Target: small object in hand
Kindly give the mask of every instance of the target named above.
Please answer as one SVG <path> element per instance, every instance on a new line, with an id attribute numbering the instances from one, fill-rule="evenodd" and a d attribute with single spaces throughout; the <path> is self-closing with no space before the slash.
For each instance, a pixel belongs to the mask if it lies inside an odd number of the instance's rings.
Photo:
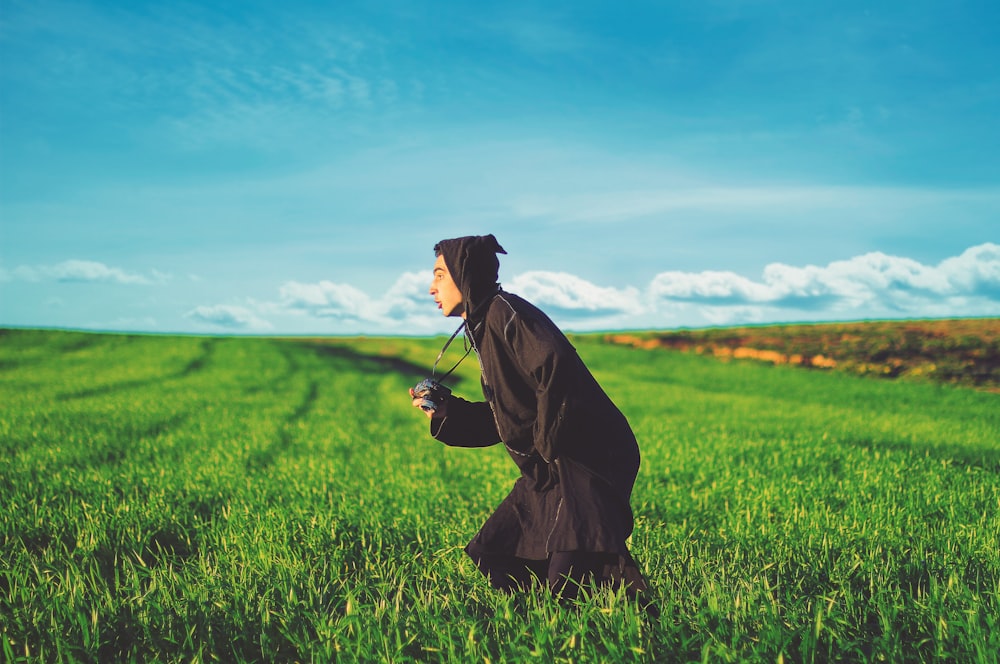
<path id="1" fill-rule="evenodd" d="M 430 377 L 419 382 L 413 389 L 415 397 L 421 399 L 420 408 L 425 411 L 432 412 L 437 410 L 451 394 L 451 390 Z"/>

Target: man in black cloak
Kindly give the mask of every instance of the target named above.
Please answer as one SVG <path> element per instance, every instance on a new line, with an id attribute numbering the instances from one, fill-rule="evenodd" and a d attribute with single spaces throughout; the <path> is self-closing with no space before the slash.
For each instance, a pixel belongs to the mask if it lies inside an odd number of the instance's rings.
<path id="1" fill-rule="evenodd" d="M 443 240 L 434 247 L 437 260 L 430 292 L 444 315 L 464 317 L 466 337 L 479 358 L 484 402 L 471 402 L 454 395 L 428 402 L 429 392 L 422 386 L 409 390 L 414 404 L 429 412 L 431 436 L 450 446 L 482 447 L 503 443 L 521 473 L 512 490 L 464 549 L 494 587 L 509 592 L 528 587 L 536 577 L 560 597 L 571 600 L 585 583 L 624 589 L 633 598 L 648 588 L 625 543 L 634 528 L 630 497 L 640 460 L 636 439 L 624 416 L 603 391 L 563 333 L 541 310 L 523 299 L 499 288 L 497 253 L 506 254 L 492 234 Z"/>

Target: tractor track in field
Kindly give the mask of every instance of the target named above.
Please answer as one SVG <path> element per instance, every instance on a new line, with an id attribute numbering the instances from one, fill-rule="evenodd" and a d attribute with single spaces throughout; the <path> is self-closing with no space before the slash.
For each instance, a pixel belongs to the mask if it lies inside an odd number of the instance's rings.
<path id="1" fill-rule="evenodd" d="M 218 339 L 204 339 L 200 346 L 200 353 L 190 360 L 181 368 L 173 372 L 150 377 L 116 382 L 75 391 L 64 392 L 57 395 L 56 399 L 60 401 L 69 401 L 107 395 L 125 391 L 141 389 L 167 381 L 182 379 L 204 369 L 214 353 Z"/>
<path id="2" fill-rule="evenodd" d="M 313 378 L 309 383 L 303 397 L 292 413 L 281 422 L 277 429 L 277 437 L 264 448 L 251 453 L 247 459 L 246 464 L 248 472 L 261 471 L 271 466 L 278 457 L 293 448 L 295 444 L 295 435 L 293 431 L 297 424 L 306 418 L 313 409 L 319 396 L 319 382 Z"/>

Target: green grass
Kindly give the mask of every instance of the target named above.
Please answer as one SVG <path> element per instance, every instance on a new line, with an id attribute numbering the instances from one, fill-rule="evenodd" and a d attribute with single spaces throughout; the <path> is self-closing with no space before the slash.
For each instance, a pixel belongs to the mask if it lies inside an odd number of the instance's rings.
<path id="1" fill-rule="evenodd" d="M 654 621 L 609 592 L 565 608 L 540 591 L 508 598 L 492 592 L 461 550 L 516 478 L 503 449 L 450 450 L 428 437 L 426 419 L 411 407 L 405 389 L 423 376 L 441 345 L 438 339 L 277 340 L 248 338 L 151 337 L 20 330 L 1 332 L 0 341 L 0 619 L 3 661 L 353 661 L 554 662 L 655 661 L 997 661 L 1000 641 L 1000 395 L 938 385 L 898 383 L 606 345 L 594 337 L 576 337 L 575 344 L 636 429 L 644 459 L 633 497 L 637 526 L 630 545 L 653 584 L 662 616 Z M 478 395 L 475 360 L 462 364 L 457 393 Z"/>

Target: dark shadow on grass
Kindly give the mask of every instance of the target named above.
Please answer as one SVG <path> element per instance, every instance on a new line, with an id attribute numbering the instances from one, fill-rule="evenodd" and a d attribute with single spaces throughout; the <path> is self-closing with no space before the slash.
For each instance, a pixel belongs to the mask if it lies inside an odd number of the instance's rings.
<path id="1" fill-rule="evenodd" d="M 169 417 L 152 422 L 130 423 L 126 426 L 115 430 L 111 437 L 115 442 L 91 448 L 88 456 L 92 463 L 107 465 L 115 465 L 121 463 L 135 451 L 136 441 L 154 439 L 173 429 L 178 428 L 190 418 L 190 413 L 179 413 Z"/>
<path id="2" fill-rule="evenodd" d="M 301 368 L 300 364 L 295 356 L 291 351 L 288 344 L 280 343 L 274 345 L 285 364 L 284 370 L 279 376 L 265 380 L 259 383 L 245 385 L 242 392 L 247 395 L 253 395 L 263 391 L 274 392 L 279 391 L 287 385 Z"/>
<path id="3" fill-rule="evenodd" d="M 309 415 L 314 406 L 319 394 L 319 386 L 317 381 L 313 380 L 301 401 L 296 408 L 284 421 L 278 429 L 278 437 L 266 447 L 250 454 L 246 463 L 247 471 L 251 472 L 263 470 L 270 466 L 278 456 L 291 448 L 294 444 L 294 437 L 291 432 L 297 423 Z"/>
<path id="4" fill-rule="evenodd" d="M 178 428 L 191 418 L 191 413 L 183 412 L 153 421 L 143 422 L 127 422 L 119 426 L 114 426 L 98 416 L 79 415 L 77 419 L 81 429 L 94 432 L 94 439 L 103 439 L 103 442 L 81 441 L 74 449 L 78 450 L 78 456 L 71 453 L 61 454 L 46 466 L 51 470 L 72 466 L 114 466 L 122 463 L 136 451 L 138 441 L 154 439 L 171 430 Z M 52 439 L 41 441 L 33 438 L 21 437 L 6 441 L 0 448 L 0 457 L 7 461 L 13 461 L 24 451 L 34 447 L 64 444 L 62 440 Z"/>
<path id="5" fill-rule="evenodd" d="M 59 332 L 54 335 L 43 332 L 17 330 L 18 334 L 13 336 L 12 342 L 13 348 L 22 350 L 21 356 L 0 359 L 0 371 L 16 369 L 22 367 L 41 364 L 99 345 L 110 339 L 114 339 L 120 344 L 133 342 L 138 338 L 134 335 L 112 335 L 100 333 L 78 332 Z M 45 354 L 24 355 L 23 350 L 37 350 L 44 349 Z M 0 340 L 11 335 L 12 330 L 0 328 Z"/>
<path id="6" fill-rule="evenodd" d="M 203 339 L 201 345 L 201 352 L 188 363 L 175 377 L 183 377 L 195 372 L 202 370 L 213 354 L 218 340 L 213 338 Z"/>
<path id="7" fill-rule="evenodd" d="M 346 361 L 356 369 L 365 372 L 383 374 L 398 374 L 415 383 L 420 380 L 429 376 L 432 368 L 428 365 L 421 365 L 396 357 L 368 354 L 362 353 L 345 346 L 316 343 L 303 343 L 302 346 L 312 350 L 322 357 Z M 461 377 L 453 375 L 449 377 L 448 382 L 455 384 L 461 382 Z"/>
<path id="8" fill-rule="evenodd" d="M 102 341 L 101 337 L 95 334 L 88 334 L 80 336 L 71 342 L 56 349 L 61 353 L 66 354 L 77 352 L 88 348 L 98 344 Z M 127 336 L 122 338 L 128 339 Z"/>
<path id="9" fill-rule="evenodd" d="M 56 399 L 60 401 L 67 401 L 90 398 L 140 388 L 160 382 L 168 377 L 167 376 L 155 377 L 157 378 L 125 381 L 95 387 L 73 392 L 68 392 L 57 395 Z"/>
<path id="10" fill-rule="evenodd" d="M 429 368 L 400 358 L 361 353 L 347 346 L 312 342 L 292 342 L 298 347 L 314 353 L 345 370 L 365 376 L 391 374 L 401 376 L 405 381 L 415 383 L 429 375 Z M 297 407 L 278 427 L 276 437 L 265 447 L 250 454 L 246 461 L 247 472 L 260 472 L 266 470 L 282 455 L 293 449 L 296 443 L 294 433 L 297 423 L 307 417 L 312 410 L 319 394 L 319 382 L 312 380 Z M 278 381 L 285 382 L 299 370 L 299 365 L 287 342 L 279 342 L 279 350 L 288 363 L 288 371 Z M 460 378 L 454 377 L 448 381 L 453 384 L 458 383 Z M 255 385 L 251 390 L 259 391 Z"/>
<path id="11" fill-rule="evenodd" d="M 57 400 L 64 401 L 82 399 L 136 389 L 140 389 L 151 385 L 158 384 L 166 380 L 183 378 L 203 369 L 210 359 L 219 340 L 214 338 L 202 340 L 199 354 L 192 359 L 183 367 L 177 371 L 167 374 L 148 378 L 123 381 L 72 392 L 68 392 L 57 395 Z"/>

